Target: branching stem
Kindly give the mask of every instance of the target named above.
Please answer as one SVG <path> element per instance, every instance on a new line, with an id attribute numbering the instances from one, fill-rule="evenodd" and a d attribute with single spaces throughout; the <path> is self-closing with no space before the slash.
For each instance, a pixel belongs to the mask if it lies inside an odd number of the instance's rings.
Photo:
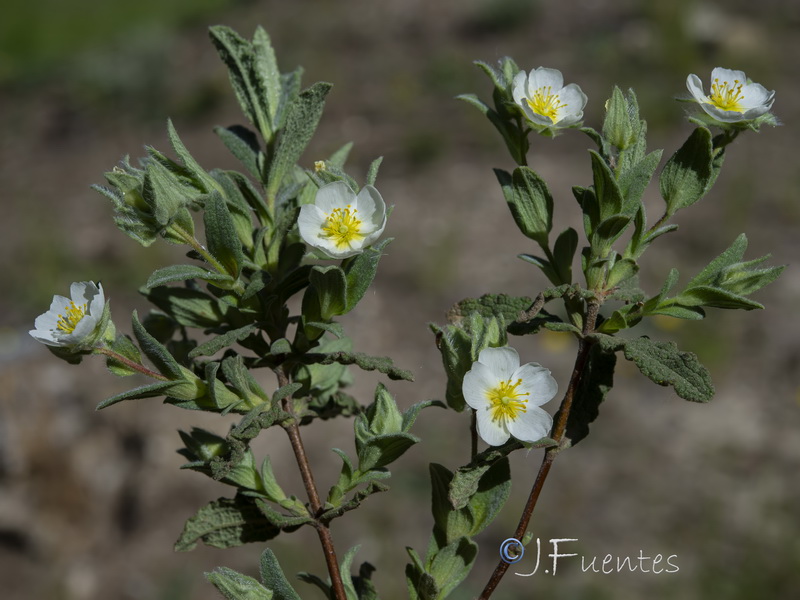
<path id="1" fill-rule="evenodd" d="M 516 530 L 513 536 L 518 540 L 522 540 L 553 462 L 557 455 L 565 434 L 570 412 L 576 391 L 583 375 L 591 348 L 591 343 L 585 339 L 581 339 L 578 353 L 568 387 L 558 413 L 559 418 L 555 424 L 550 437 L 559 444 L 547 449 L 533 485 Z M 508 569 L 510 563 L 500 560 L 480 596 L 478 600 L 488 600 Z M 591 300 L 588 305 L 582 333 L 584 337 L 594 330 L 599 310 L 599 302 Z"/>
<path id="2" fill-rule="evenodd" d="M 290 441 L 307 494 L 312 515 L 314 519 L 313 524 L 318 534 L 323 551 L 332 586 L 334 600 L 347 600 L 331 533 L 327 524 L 319 520 L 319 516 L 324 511 L 304 447 L 297 422 L 293 422 L 283 426 Z M 275 370 L 278 377 L 279 388 L 289 384 L 289 379 L 282 367 Z M 291 413 L 290 398 L 286 398 L 282 401 L 284 410 Z"/>

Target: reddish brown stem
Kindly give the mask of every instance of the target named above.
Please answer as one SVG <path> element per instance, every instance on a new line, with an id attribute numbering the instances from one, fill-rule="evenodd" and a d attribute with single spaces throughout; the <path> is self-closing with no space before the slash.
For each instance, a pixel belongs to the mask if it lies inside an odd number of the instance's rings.
<path id="1" fill-rule="evenodd" d="M 317 532 L 322 546 L 335 600 L 347 600 L 339 566 L 330 530 L 327 525 L 319 520 L 319 516 L 323 512 L 323 508 L 304 447 L 297 422 L 296 421 L 284 426 L 291 444 L 309 500 L 309 505 L 314 520 L 313 524 Z M 276 369 L 280 388 L 287 385 L 289 380 L 283 369 Z M 290 404 L 290 398 L 285 398 L 283 402 L 284 409 L 291 413 Z"/>

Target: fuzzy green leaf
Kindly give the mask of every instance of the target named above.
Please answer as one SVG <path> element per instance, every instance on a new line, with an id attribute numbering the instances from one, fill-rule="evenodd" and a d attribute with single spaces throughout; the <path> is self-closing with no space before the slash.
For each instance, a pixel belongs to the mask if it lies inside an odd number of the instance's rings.
<path id="1" fill-rule="evenodd" d="M 134 311 L 132 317 L 132 327 L 139 346 L 142 351 L 155 366 L 161 374 L 173 380 L 182 379 L 183 375 L 181 367 L 168 350 L 152 336 L 147 332 L 140 322 L 138 317 L 138 313 Z"/>
<path id="2" fill-rule="evenodd" d="M 266 586 L 273 594 L 274 600 L 302 600 L 297 593 L 291 586 L 285 576 L 274 554 L 271 549 L 267 548 L 261 555 L 260 568 L 260 575 L 263 582 Z"/>
<path id="3" fill-rule="evenodd" d="M 643 374 L 659 385 L 665 386 L 669 385 L 673 386 L 677 395 L 684 399 L 696 402 L 709 402 L 714 394 L 714 387 L 709 373 L 693 353 L 680 351 L 674 342 L 658 342 L 644 337 L 624 341 L 623 350 L 625 358 L 634 362 Z"/>
<path id="4" fill-rule="evenodd" d="M 253 578 L 242 574 L 226 567 L 218 567 L 213 571 L 205 574 L 207 580 L 214 585 L 223 596 L 228 600 L 273 600 L 274 596 L 270 591 Z"/>
<path id="5" fill-rule="evenodd" d="M 178 281 L 184 281 L 192 279 L 199 279 L 210 282 L 219 281 L 232 281 L 231 277 L 226 274 L 222 274 L 194 265 L 172 265 L 170 266 L 158 269 L 152 273 L 144 287 L 147 288 L 152 288 Z"/>
<path id="6" fill-rule="evenodd" d="M 670 215 L 697 202 L 706 193 L 712 178 L 712 170 L 713 150 L 711 133 L 706 127 L 697 127 L 683 145 L 667 162 L 661 174 L 659 182 L 660 192 L 667 205 L 667 214 Z"/>
<path id="7" fill-rule="evenodd" d="M 187 521 L 181 534 L 175 545 L 175 550 L 181 552 L 193 550 L 199 541 L 216 548 L 229 548 L 252 542 L 263 542 L 275 538 L 280 532 L 258 509 L 253 498 L 238 495 L 233 499 L 221 498 L 206 505 Z"/>
<path id="8" fill-rule="evenodd" d="M 204 223 L 207 243 L 209 252 L 222 264 L 225 270 L 234 280 L 238 278 L 244 259 L 242 245 L 237 234 L 233 219 L 229 210 L 221 195 L 215 191 L 209 195 L 205 202 Z"/>
<path id="9" fill-rule="evenodd" d="M 243 340 L 257 330 L 257 325 L 251 324 L 243 327 L 231 330 L 216 336 L 193 349 L 189 354 L 190 358 L 213 355 L 220 350 Z"/>
<path id="10" fill-rule="evenodd" d="M 547 243 L 548 234 L 552 227 L 553 199 L 544 181 L 530 168 L 522 166 L 515 169 L 511 175 L 504 171 L 495 168 L 495 173 L 502 188 L 504 196 L 519 229 L 525 236 L 543 245 Z"/>
<path id="11" fill-rule="evenodd" d="M 300 94 L 288 107 L 284 126 L 278 134 L 275 150 L 269 169 L 267 188 L 267 195 L 272 198 L 276 197 L 282 183 L 302 154 L 316 129 L 324 107 L 325 99 L 332 86 L 328 83 L 318 82 Z"/>

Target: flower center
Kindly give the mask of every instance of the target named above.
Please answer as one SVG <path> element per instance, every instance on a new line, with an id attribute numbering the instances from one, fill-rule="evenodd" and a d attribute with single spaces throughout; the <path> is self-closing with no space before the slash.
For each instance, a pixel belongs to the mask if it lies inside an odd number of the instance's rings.
<path id="1" fill-rule="evenodd" d="M 734 80 L 732 84 L 726 80 L 720 83 L 719 79 L 714 79 L 711 88 L 710 103 L 718 108 L 726 111 L 743 112 L 743 108 L 741 104 L 743 97 L 742 89 L 743 85 L 738 80 Z"/>
<path id="2" fill-rule="evenodd" d="M 57 322 L 57 328 L 66 333 L 72 333 L 79 322 L 85 315 L 87 307 L 87 303 L 79 306 L 74 303 L 72 300 L 66 309 L 64 315 L 59 315 Z"/>
<path id="3" fill-rule="evenodd" d="M 352 242 L 361 240 L 365 237 L 360 233 L 362 224 L 360 220 L 356 218 L 357 209 L 352 209 L 349 204 L 345 209 L 337 208 L 332 211 L 322 228 L 325 237 L 333 241 L 337 248 L 347 247 L 351 246 Z"/>
<path id="4" fill-rule="evenodd" d="M 527 98 L 526 100 L 530 108 L 536 113 L 550 119 L 554 124 L 557 120 L 559 111 L 567 105 L 562 103 L 558 94 L 552 94 L 552 90 L 551 86 L 545 86 L 537 89 L 532 98 Z"/>
<path id="5" fill-rule="evenodd" d="M 492 420 L 497 421 L 504 422 L 508 420 L 513 421 L 517 419 L 520 414 L 526 412 L 527 399 L 528 393 L 522 393 L 516 389 L 521 385 L 522 380 L 518 379 L 514 382 L 511 379 L 501 382 L 495 387 L 487 392 L 487 396 L 490 405 L 489 408 Z"/>

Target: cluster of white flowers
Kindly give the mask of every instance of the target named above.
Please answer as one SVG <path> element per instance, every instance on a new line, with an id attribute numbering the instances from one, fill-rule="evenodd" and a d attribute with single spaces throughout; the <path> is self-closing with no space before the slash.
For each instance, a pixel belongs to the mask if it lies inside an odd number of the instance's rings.
<path id="1" fill-rule="evenodd" d="M 513 98 L 529 122 L 538 130 L 551 130 L 575 126 L 582 120 L 587 97 L 577 84 L 564 85 L 562 73 L 555 69 L 539 67 L 528 72 L 520 71 L 514 77 L 511 90 Z M 707 114 L 722 123 L 733 123 L 753 120 L 770 111 L 776 92 L 766 90 L 762 85 L 748 81 L 744 72 L 717 67 L 712 71 L 709 96 L 705 94 L 701 80 L 696 74 L 690 74 L 687 79 L 687 86 L 693 98 Z"/>

